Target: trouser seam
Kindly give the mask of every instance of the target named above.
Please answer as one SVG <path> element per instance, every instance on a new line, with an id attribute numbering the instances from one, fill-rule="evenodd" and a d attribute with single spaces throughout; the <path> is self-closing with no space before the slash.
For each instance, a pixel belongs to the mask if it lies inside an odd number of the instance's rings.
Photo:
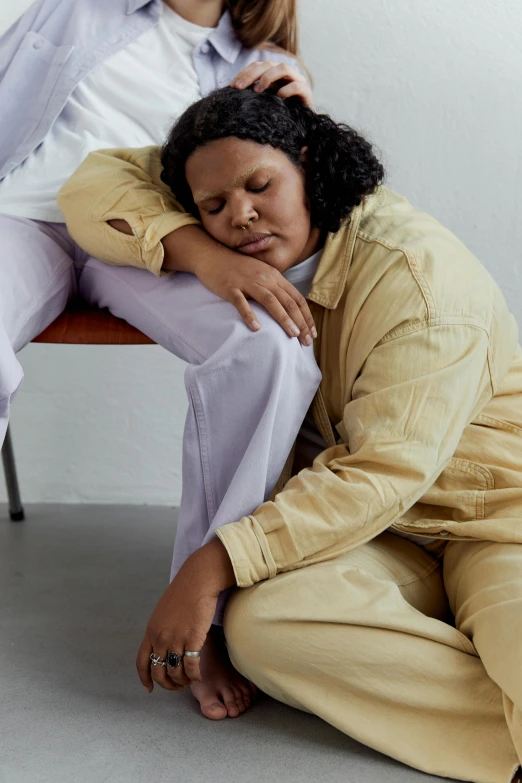
<path id="1" fill-rule="evenodd" d="M 404 586 L 423 579 L 433 573 L 436 569 L 440 567 L 440 564 L 437 560 L 435 563 L 431 564 L 423 571 L 419 573 L 406 578 L 399 582 L 395 582 L 399 586 Z"/>
<path id="2" fill-rule="evenodd" d="M 188 388 L 190 397 L 192 401 L 199 438 L 202 467 L 205 490 L 208 519 L 210 525 L 216 513 L 216 507 L 210 468 L 210 457 L 207 443 L 203 407 L 196 384 L 190 374 L 190 367 L 187 371 L 188 375 Z"/>

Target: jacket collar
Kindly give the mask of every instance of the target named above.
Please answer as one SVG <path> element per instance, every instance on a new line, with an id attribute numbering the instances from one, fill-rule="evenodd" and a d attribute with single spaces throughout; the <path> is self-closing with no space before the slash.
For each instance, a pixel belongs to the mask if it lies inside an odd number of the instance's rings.
<path id="1" fill-rule="evenodd" d="M 208 38 L 208 40 L 221 57 L 230 64 L 234 64 L 242 49 L 242 44 L 238 39 L 233 28 L 232 22 L 229 11 L 225 10 L 220 19 L 218 25 Z M 127 9 L 126 14 L 131 15 L 145 6 L 152 3 L 159 7 L 164 0 L 127 0 Z"/>
<path id="2" fill-rule="evenodd" d="M 328 234 L 318 268 L 313 280 L 312 286 L 307 298 L 328 309 L 335 309 L 338 305 L 346 286 L 347 279 L 353 256 L 355 242 L 361 219 L 363 208 L 361 204 L 352 211 L 349 222 L 344 222 L 336 233 Z"/>

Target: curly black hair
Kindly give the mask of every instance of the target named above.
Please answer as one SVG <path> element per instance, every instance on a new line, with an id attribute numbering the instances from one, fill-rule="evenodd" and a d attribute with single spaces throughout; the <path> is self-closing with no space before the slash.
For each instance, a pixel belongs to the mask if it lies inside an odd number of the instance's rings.
<path id="1" fill-rule="evenodd" d="M 382 182 L 385 172 L 370 143 L 349 126 L 334 121 L 327 114 L 318 114 L 306 106 L 296 97 L 284 100 L 270 92 L 256 93 L 251 89 L 241 91 L 228 87 L 217 90 L 189 107 L 175 124 L 163 149 L 161 159 L 163 167 L 162 179 L 170 188 L 187 211 L 199 218 L 199 213 L 185 176 L 185 163 L 196 149 L 218 139 L 233 137 L 271 146 L 284 152 L 295 165 L 301 166 L 301 148 L 308 146 L 305 168 L 305 185 L 310 207 L 312 225 L 326 232 L 337 232 L 342 221 L 348 218 L 354 208 Z"/>

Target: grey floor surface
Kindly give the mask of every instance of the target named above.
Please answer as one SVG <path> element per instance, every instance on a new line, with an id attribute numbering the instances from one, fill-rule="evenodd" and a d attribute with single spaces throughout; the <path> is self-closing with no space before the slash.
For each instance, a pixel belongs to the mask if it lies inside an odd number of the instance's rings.
<path id="1" fill-rule="evenodd" d="M 0 505 L 0 783 L 179 783 L 220 782 L 292 783 L 327 780 L 331 783 L 425 783 L 442 780 L 417 772 L 358 744 L 315 716 L 300 712 L 265 697 L 241 717 L 214 723 L 203 718 L 190 692 L 170 693 L 157 688 L 149 697 L 135 675 L 134 658 L 150 613 L 167 582 L 175 527 L 175 510 L 151 507 L 38 505 L 27 507 L 27 522 L 10 523 L 5 506 Z"/>

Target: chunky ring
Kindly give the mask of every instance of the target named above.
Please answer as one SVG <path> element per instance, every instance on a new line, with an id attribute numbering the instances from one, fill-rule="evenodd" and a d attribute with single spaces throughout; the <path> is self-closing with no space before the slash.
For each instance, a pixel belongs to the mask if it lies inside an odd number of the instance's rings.
<path id="1" fill-rule="evenodd" d="M 175 652 L 169 652 L 167 656 L 167 661 L 168 665 L 174 668 L 175 668 L 179 667 L 182 661 L 182 657 Z"/>
<path id="2" fill-rule="evenodd" d="M 184 654 L 185 657 L 194 658 L 199 658 L 200 656 L 200 651 L 185 651 Z"/>
<path id="3" fill-rule="evenodd" d="M 155 656 L 154 653 L 151 653 L 150 658 L 151 662 L 152 660 L 152 665 L 159 666 L 166 666 L 166 659 L 163 659 L 159 656 Z"/>

